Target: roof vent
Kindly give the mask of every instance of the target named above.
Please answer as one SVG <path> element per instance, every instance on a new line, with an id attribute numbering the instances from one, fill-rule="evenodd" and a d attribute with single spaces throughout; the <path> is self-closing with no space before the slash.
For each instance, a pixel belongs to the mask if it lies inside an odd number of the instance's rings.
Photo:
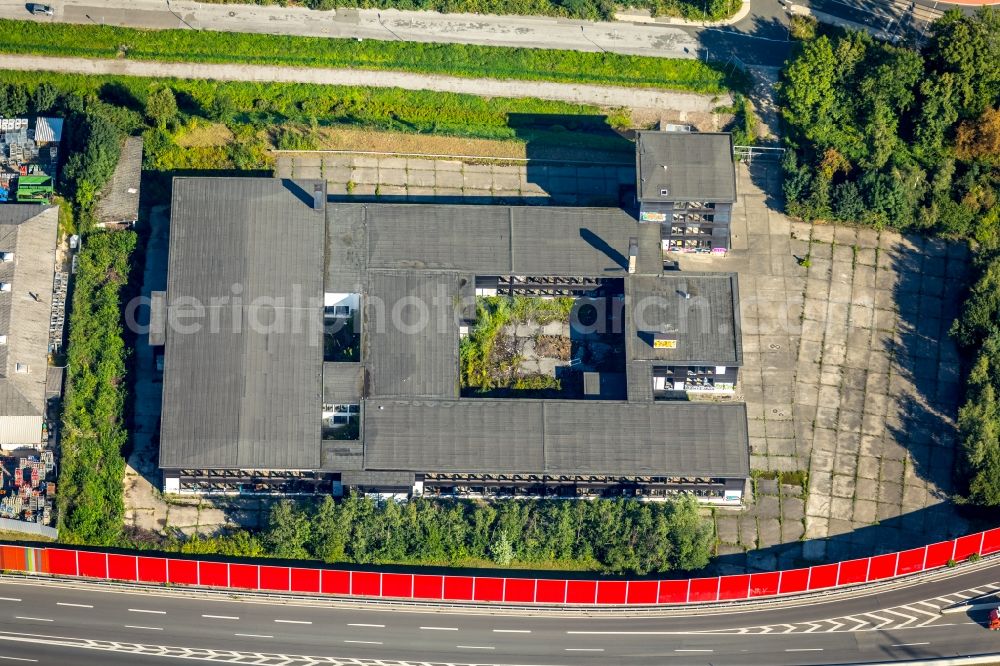
<path id="1" fill-rule="evenodd" d="M 669 189 L 665 188 L 661 188 L 660 191 L 660 195 L 665 197 L 670 195 L 669 194 Z"/>
<path id="2" fill-rule="evenodd" d="M 0 292 L 10 292 L 11 290 L 11 284 L 9 283 L 4 282 L 0 282 Z"/>
<path id="3" fill-rule="evenodd" d="M 15 373 L 26 374 L 29 372 L 29 366 L 24 363 L 16 363 L 15 368 Z"/>
<path id="4" fill-rule="evenodd" d="M 14 252 L 0 252 L 0 262 L 6 263 L 14 261 Z"/>
<path id="5" fill-rule="evenodd" d="M 8 344 L 7 343 L 7 335 L 0 335 L 0 346 Z"/>
<path id="6" fill-rule="evenodd" d="M 628 274 L 633 274 L 636 272 L 636 268 L 638 251 L 638 239 L 635 237 L 631 237 L 629 240 Z"/>

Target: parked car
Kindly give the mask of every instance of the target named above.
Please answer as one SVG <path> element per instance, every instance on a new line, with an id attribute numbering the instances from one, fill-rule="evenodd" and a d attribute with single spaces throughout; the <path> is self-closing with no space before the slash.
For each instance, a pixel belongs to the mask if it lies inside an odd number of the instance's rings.
<path id="1" fill-rule="evenodd" d="M 54 12 L 52 7 L 50 5 L 39 3 L 29 3 L 28 8 L 31 13 L 35 15 L 53 16 Z"/>

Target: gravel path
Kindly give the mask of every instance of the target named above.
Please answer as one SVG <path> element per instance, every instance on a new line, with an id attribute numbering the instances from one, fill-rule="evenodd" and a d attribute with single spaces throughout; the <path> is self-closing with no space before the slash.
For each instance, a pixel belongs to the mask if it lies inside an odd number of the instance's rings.
<path id="1" fill-rule="evenodd" d="M 11 55 L 0 55 L 0 69 L 28 71 L 49 71 L 95 75 L 108 74 L 144 77 L 173 77 L 185 79 L 209 79 L 229 81 L 281 82 L 380 87 L 459 93 L 490 97 L 529 97 L 605 107 L 627 107 L 640 109 L 673 110 L 684 112 L 711 112 L 716 106 L 732 104 L 729 95 L 714 96 L 675 92 L 606 86 L 513 80 L 475 79 L 400 72 L 226 64 L 180 63 Z"/>

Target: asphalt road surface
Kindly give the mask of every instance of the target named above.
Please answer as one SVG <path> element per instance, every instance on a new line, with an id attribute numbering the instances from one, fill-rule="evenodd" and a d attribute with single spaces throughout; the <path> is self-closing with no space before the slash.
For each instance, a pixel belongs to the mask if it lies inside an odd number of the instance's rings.
<path id="1" fill-rule="evenodd" d="M 152 664 L 171 658 L 255 664 L 356 664 L 365 658 L 397 663 L 608 664 L 805 664 L 858 663 L 1000 652 L 1000 636 L 985 629 L 986 607 L 1000 590 L 1000 563 L 993 563 L 941 579 L 860 596 L 824 601 L 791 600 L 771 608 L 657 617 L 531 616 L 465 611 L 323 607 L 238 600 L 225 597 L 185 598 L 168 591 L 121 592 L 95 585 L 67 586 L 35 581 L 0 583 L 0 662 L 25 659 L 42 664 Z"/>

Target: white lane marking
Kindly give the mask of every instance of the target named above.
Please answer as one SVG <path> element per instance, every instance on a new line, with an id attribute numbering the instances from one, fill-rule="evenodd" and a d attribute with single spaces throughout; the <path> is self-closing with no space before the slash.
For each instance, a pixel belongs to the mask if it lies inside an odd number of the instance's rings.
<path id="1" fill-rule="evenodd" d="M 602 652 L 605 650 L 602 648 L 565 648 L 565 651 L 582 652 Z"/>
<path id="2" fill-rule="evenodd" d="M 41 618 L 24 616 L 15 616 L 15 619 L 44 622 L 52 622 L 55 620 L 45 618 Z"/>
<path id="3" fill-rule="evenodd" d="M 235 620 L 241 619 L 237 616 L 214 615 L 210 614 L 202 614 L 201 617 L 209 619 Z"/>
<path id="4" fill-rule="evenodd" d="M 493 650 L 496 648 L 492 646 L 482 646 L 460 645 L 456 645 L 456 649 L 468 649 L 489 650 Z"/>
<path id="5" fill-rule="evenodd" d="M 292 624 L 296 624 L 311 625 L 313 621 L 291 620 L 275 619 L 274 621 L 275 623 Z"/>
<path id="6" fill-rule="evenodd" d="M 418 627 L 422 630 L 441 631 L 458 631 L 458 628 L 452 627 L 446 627 L 426 626 Z"/>
<path id="7" fill-rule="evenodd" d="M 15 661 L 30 662 L 36 662 L 39 660 L 35 659 L 17 657 L 5 656 L 0 656 L 0 659 L 5 660 Z"/>
<path id="8" fill-rule="evenodd" d="M 714 651 L 711 649 L 675 649 L 674 652 L 683 653 L 710 653 Z"/>
<path id="9" fill-rule="evenodd" d="M 531 633 L 531 630 L 515 629 L 493 629 L 492 631 L 495 633 L 508 633 L 523 634 L 527 634 Z"/>
<path id="10" fill-rule="evenodd" d="M 344 640 L 344 643 L 359 644 L 363 644 L 380 645 L 384 644 L 380 641 L 372 641 L 350 640 Z"/>
<path id="11" fill-rule="evenodd" d="M 273 638 L 273 635 L 254 634 L 248 633 L 234 633 L 234 636 L 243 637 L 264 638 L 268 639 Z"/>
<path id="12" fill-rule="evenodd" d="M 166 613 L 165 611 L 155 610 L 139 609 L 129 608 L 128 611 L 131 612 L 153 614 L 158 614 L 165 615 Z"/>
<path id="13" fill-rule="evenodd" d="M 823 648 L 790 648 L 785 650 L 785 652 L 798 652 L 819 651 L 823 651 Z"/>
<path id="14" fill-rule="evenodd" d="M 92 609 L 94 605 L 61 602 L 57 602 L 57 606 L 71 607 L 84 608 Z"/>
<path id="15" fill-rule="evenodd" d="M 5 597 L 0 597 L 0 601 L 21 602 L 22 600 L 21 598 Z"/>
<path id="16" fill-rule="evenodd" d="M 143 626 L 133 625 L 125 625 L 124 624 L 125 628 L 141 630 L 146 630 L 161 631 L 164 629 L 160 627 Z"/>
<path id="17" fill-rule="evenodd" d="M 652 631 L 575 631 L 571 630 L 565 632 L 570 635 L 675 635 L 679 633 L 691 633 L 689 632 Z"/>
<path id="18" fill-rule="evenodd" d="M 918 646 L 929 645 L 929 642 L 916 642 L 914 643 L 894 644 L 890 647 L 901 647 Z"/>
<path id="19" fill-rule="evenodd" d="M 348 626 L 356 627 L 377 628 L 385 628 L 385 624 L 377 624 L 355 623 L 348 623 L 347 627 Z"/>

